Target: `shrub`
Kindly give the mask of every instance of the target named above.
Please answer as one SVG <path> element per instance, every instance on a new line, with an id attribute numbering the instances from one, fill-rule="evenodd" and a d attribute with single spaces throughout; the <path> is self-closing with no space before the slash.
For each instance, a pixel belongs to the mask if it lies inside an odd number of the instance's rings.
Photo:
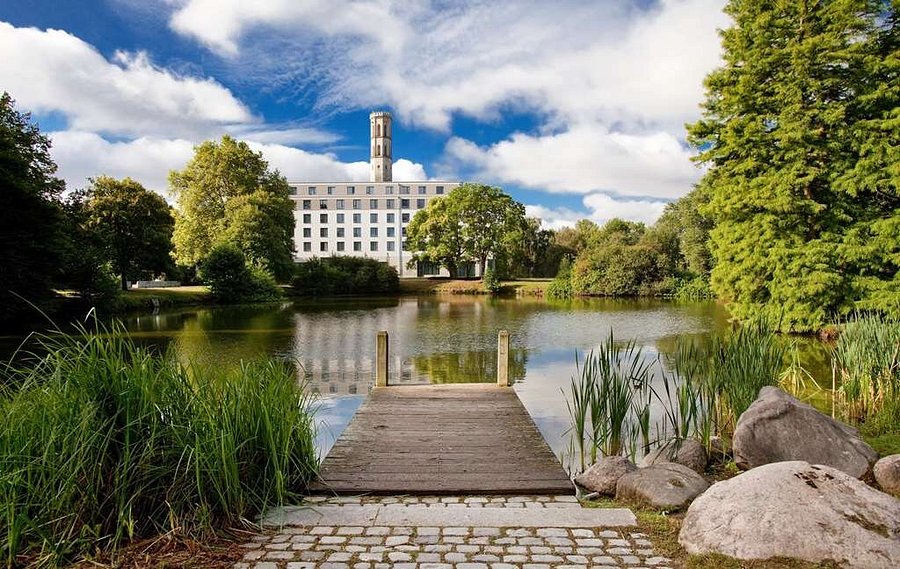
<path id="1" fill-rule="evenodd" d="M 501 284 L 494 270 L 489 268 L 484 273 L 482 279 L 482 284 L 485 290 L 486 291 L 492 294 L 499 292 L 501 288 Z"/>
<path id="2" fill-rule="evenodd" d="M 185 366 L 172 355 L 160 356 L 135 345 L 120 326 L 110 330 L 80 331 L 80 335 L 40 339 L 38 351 L 46 354 L 32 366 L 21 370 L 3 369 L 2 385 L 7 386 L 0 394 L 0 410 L 6 419 L 0 425 L 0 552 L 9 566 L 21 555 L 56 564 L 97 548 L 114 548 L 122 542 L 171 531 L 197 536 L 251 519 L 266 508 L 284 503 L 303 491 L 317 468 L 309 395 L 299 387 L 291 365 L 272 360 L 244 363 L 237 369 Z"/>
<path id="3" fill-rule="evenodd" d="M 367 258 L 343 256 L 344 257 L 313 258 L 296 266 L 295 274 L 292 284 L 296 294 L 306 296 L 357 295 L 393 293 L 399 291 L 399 277 L 396 270 L 386 263 Z"/>
<path id="4" fill-rule="evenodd" d="M 200 267 L 200 276 L 210 288 L 211 294 L 217 301 L 227 303 L 273 301 L 281 295 L 273 276 L 260 267 L 249 265 L 240 249 L 234 245 L 226 243 L 215 246 L 206 257 Z"/>
<path id="5" fill-rule="evenodd" d="M 559 299 L 572 297 L 571 270 L 571 264 L 568 258 L 563 257 L 557 275 L 547 288 L 547 296 L 550 298 L 555 298 Z"/>

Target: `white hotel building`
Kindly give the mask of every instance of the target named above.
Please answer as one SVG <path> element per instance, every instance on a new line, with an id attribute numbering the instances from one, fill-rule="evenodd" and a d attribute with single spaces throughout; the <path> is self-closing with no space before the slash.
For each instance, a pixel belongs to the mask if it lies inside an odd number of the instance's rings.
<path id="1" fill-rule="evenodd" d="M 457 182 L 433 181 L 396 182 L 392 180 L 392 132 L 391 115 L 387 112 L 373 112 L 370 116 L 371 141 L 370 156 L 371 171 L 370 182 L 289 182 L 292 198 L 295 202 L 295 259 L 300 262 L 314 257 L 341 256 L 354 256 L 367 257 L 386 262 L 397 269 L 401 277 L 419 276 L 439 273 L 438 267 L 420 265 L 415 269 L 407 269 L 412 253 L 406 249 L 406 228 L 414 214 L 425 207 L 430 200 L 447 193 L 461 184 Z"/>

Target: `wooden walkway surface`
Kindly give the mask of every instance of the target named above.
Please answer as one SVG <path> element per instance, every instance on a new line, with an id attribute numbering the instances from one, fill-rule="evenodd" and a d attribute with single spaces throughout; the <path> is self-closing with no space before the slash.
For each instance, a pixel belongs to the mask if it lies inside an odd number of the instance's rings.
<path id="1" fill-rule="evenodd" d="M 321 465 L 319 480 L 311 489 L 317 492 L 332 492 L 338 494 L 415 494 L 424 495 L 547 494 L 571 494 L 574 490 L 569 478 L 545 441 L 512 388 L 485 384 L 456 385 L 394 386 L 373 389 Z"/>

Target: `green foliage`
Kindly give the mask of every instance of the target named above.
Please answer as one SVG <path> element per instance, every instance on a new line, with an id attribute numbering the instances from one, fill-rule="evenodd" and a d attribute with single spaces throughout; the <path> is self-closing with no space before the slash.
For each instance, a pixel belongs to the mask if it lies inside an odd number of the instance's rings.
<path id="1" fill-rule="evenodd" d="M 293 207 L 286 180 L 276 171 L 270 171 L 260 152 L 253 152 L 246 144 L 225 135 L 219 143 L 208 141 L 196 147 L 194 157 L 182 171 L 171 171 L 169 178 L 170 187 L 178 202 L 175 224 L 174 240 L 176 262 L 186 266 L 197 265 L 220 242 L 231 242 L 238 246 L 251 262 L 259 264 L 280 279 L 290 279 L 292 272 L 293 231 L 294 227 Z"/>
<path id="2" fill-rule="evenodd" d="M 200 276 L 209 287 L 211 295 L 219 302 L 225 303 L 258 302 L 276 300 L 281 297 L 281 292 L 272 275 L 262 267 L 248 263 L 242 251 L 233 244 L 225 243 L 214 246 L 200 266 Z"/>
<path id="3" fill-rule="evenodd" d="M 708 279 L 701 276 L 690 279 L 677 279 L 674 284 L 674 298 L 681 300 L 699 300 L 716 298 L 710 286 Z"/>
<path id="4" fill-rule="evenodd" d="M 401 290 L 397 270 L 386 263 L 362 257 L 337 256 L 325 258 L 313 258 L 296 266 L 294 278 L 292 282 L 295 294 L 307 296 L 352 295 L 361 295 L 395 293 Z"/>
<path id="5" fill-rule="evenodd" d="M 161 196 L 144 188 L 141 184 L 129 178 L 119 180 L 106 176 L 100 176 L 91 180 L 91 187 L 80 196 L 85 200 L 87 229 L 102 246 L 103 255 L 120 277 L 121 285 L 124 291 L 128 279 L 136 279 L 143 273 L 157 274 L 169 270 L 173 265 L 170 257 L 174 221 L 169 206 Z"/>
<path id="6" fill-rule="evenodd" d="M 562 299 L 572 297 L 571 268 L 571 263 L 568 258 L 564 257 L 560 263 L 558 274 L 556 276 L 547 288 L 546 294 L 549 298 Z"/>
<path id="7" fill-rule="evenodd" d="M 60 197 L 65 183 L 54 175 L 57 168 L 50 155 L 50 141 L 30 119 L 30 115 L 16 111 L 12 98 L 5 91 L 0 97 L 0 207 L 3 217 L 0 230 L 0 323 L 12 321 L 32 309 L 15 295 L 19 295 L 33 302 L 41 303 L 52 297 L 52 284 L 59 268 L 60 251 L 64 246 Z"/>
<path id="8" fill-rule="evenodd" d="M 499 292 L 501 288 L 501 281 L 497 278 L 496 273 L 493 269 L 489 268 L 483 273 L 482 284 L 484 290 L 492 294 Z"/>
<path id="9" fill-rule="evenodd" d="M 900 307 L 897 273 L 900 266 L 900 177 L 897 164 L 900 160 L 900 58 L 898 54 L 897 3 L 856 0 L 803 3 L 757 3 L 734 0 L 725 7 L 735 24 L 722 33 L 725 65 L 707 76 L 703 119 L 689 127 L 690 141 L 700 150 L 699 161 L 710 167 L 699 186 L 710 201 L 701 210 L 712 217 L 711 247 L 715 262 L 711 283 L 718 295 L 728 301 L 732 314 L 741 319 L 762 316 L 780 322 L 784 331 L 814 331 L 857 306 L 891 312 Z"/>
<path id="10" fill-rule="evenodd" d="M 0 397 L 0 410 L 6 418 L 0 425 L 0 537 L 0 552 L 6 565 L 15 565 L 18 556 L 31 556 L 35 563 L 62 564 L 78 555 L 170 531 L 196 537 L 252 519 L 266 508 L 297 499 L 317 469 L 309 395 L 299 387 L 290 365 L 273 361 L 246 363 L 234 371 L 219 366 L 187 368 L 170 355 L 161 357 L 135 345 L 118 326 L 111 330 L 81 331 L 81 335 L 42 337 L 36 350 L 45 355 L 29 367 L 18 370 L 4 369 Z"/>
<path id="11" fill-rule="evenodd" d="M 490 256 L 512 259 L 522 250 L 522 236 L 529 231 L 525 216 L 524 206 L 514 200 L 500 189 L 482 184 L 466 183 L 454 189 L 447 195 L 430 201 L 426 208 L 416 213 L 407 229 L 408 248 L 414 252 L 413 262 L 434 262 L 446 267 L 452 276 L 457 276 L 459 267 L 466 261 L 478 261 L 484 271 Z"/>

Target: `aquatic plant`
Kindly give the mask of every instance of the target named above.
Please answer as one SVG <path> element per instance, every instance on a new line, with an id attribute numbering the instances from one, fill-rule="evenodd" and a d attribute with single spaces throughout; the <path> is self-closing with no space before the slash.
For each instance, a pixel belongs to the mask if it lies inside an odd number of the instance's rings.
<path id="1" fill-rule="evenodd" d="M 182 365 L 172 358 L 135 345 L 119 324 L 109 330 L 80 328 L 78 335 L 43 336 L 38 339 L 39 359 L 26 367 L 2 369 L 0 446 L 0 551 L 7 566 L 23 560 L 35 564 L 58 564 L 96 547 L 113 548 L 126 540 L 170 531 L 192 535 L 246 523 L 266 507 L 282 503 L 304 488 L 317 469 L 309 396 L 298 384 L 290 365 L 272 360 L 245 363 L 236 369 Z"/>

